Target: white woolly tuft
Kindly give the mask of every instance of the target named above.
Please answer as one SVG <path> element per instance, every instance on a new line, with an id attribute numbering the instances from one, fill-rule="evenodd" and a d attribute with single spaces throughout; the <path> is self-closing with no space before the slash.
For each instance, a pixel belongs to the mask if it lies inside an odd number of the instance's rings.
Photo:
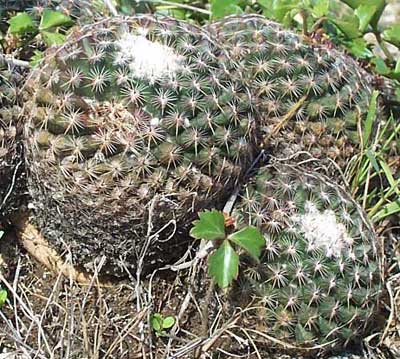
<path id="1" fill-rule="evenodd" d="M 119 49 L 116 54 L 115 62 L 127 65 L 130 69 L 133 76 L 153 82 L 159 79 L 165 78 L 170 79 L 174 78 L 178 71 L 182 68 L 183 56 L 176 54 L 172 48 L 157 42 L 152 42 L 145 37 L 145 34 L 135 35 L 128 33 L 124 33 L 116 44 Z"/>
<path id="2" fill-rule="evenodd" d="M 353 239 L 348 234 L 344 224 L 337 222 L 334 211 L 328 210 L 321 212 L 317 209 L 315 205 L 311 203 L 307 203 L 305 207 L 305 213 L 294 217 L 294 221 L 298 224 L 300 230 L 308 242 L 309 250 L 320 248 L 325 249 L 326 255 L 328 257 L 340 257 L 344 249 L 349 249 L 353 243 Z"/>

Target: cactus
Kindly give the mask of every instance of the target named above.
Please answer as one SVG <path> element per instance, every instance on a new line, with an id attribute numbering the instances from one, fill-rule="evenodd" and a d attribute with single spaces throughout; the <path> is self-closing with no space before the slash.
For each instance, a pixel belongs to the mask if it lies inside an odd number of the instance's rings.
<path id="1" fill-rule="evenodd" d="M 257 140 L 250 99 L 246 88 L 229 76 L 235 67 L 227 55 L 199 28 L 167 18 L 154 18 L 149 15 L 121 19 L 107 19 L 77 30 L 62 47 L 48 51 L 43 62 L 28 80 L 27 87 L 31 89 L 33 99 L 27 106 L 26 116 L 28 120 L 26 139 L 29 185 L 38 224 L 49 241 L 60 249 L 62 242 L 71 244 L 76 263 L 90 263 L 103 253 L 109 259 L 110 269 L 122 260 L 134 269 L 147 233 L 148 214 L 151 208 L 155 232 L 175 220 L 179 223 L 179 230 L 183 232 L 195 211 L 208 206 L 220 207 L 229 192 L 240 180 L 256 154 Z M 155 266 L 157 261 L 166 261 L 179 255 L 179 248 L 185 249 L 176 237 L 167 246 L 155 241 L 150 247 L 146 263 L 148 267 Z"/>
<path id="2" fill-rule="evenodd" d="M 343 166 L 357 149 L 359 125 L 364 120 L 371 92 L 370 79 L 354 61 L 327 46 L 307 44 L 299 37 L 260 17 L 228 18 L 212 26 L 216 41 L 200 28 L 165 17 L 138 16 L 103 20 L 75 30 L 64 45 L 49 49 L 26 83 L 27 94 L 31 97 L 25 107 L 26 128 L 25 142 L 29 189 L 36 223 L 50 243 L 61 252 L 68 245 L 74 262 L 92 271 L 98 257 L 106 255 L 106 272 L 119 275 L 142 264 L 147 271 L 176 260 L 187 247 L 182 241 L 188 225 L 200 209 L 213 207 L 221 208 L 234 188 L 241 185 L 263 146 L 270 148 L 274 156 L 289 155 L 299 150 L 310 151 L 315 158 L 326 154 Z M 258 318 L 278 344 L 285 342 L 300 348 L 329 347 L 356 342 L 367 330 L 368 323 L 376 311 L 381 285 L 380 262 L 373 229 L 365 214 L 344 190 L 323 176 L 292 165 L 264 166 L 245 187 L 233 212 L 239 227 L 254 225 L 262 230 L 267 242 L 260 264 L 242 254 L 240 277 L 236 289 L 258 301 Z M 7 133 L 6 158 L 14 158 L 14 138 Z M 14 122 L 2 113 L 3 133 Z M 219 42 L 228 44 L 224 50 Z"/>
<path id="3" fill-rule="evenodd" d="M 261 229 L 266 239 L 266 244 L 260 263 L 256 263 L 251 258 L 243 257 L 241 275 L 236 290 L 243 291 L 255 298 L 254 307 L 262 307 L 256 314 L 260 322 L 259 327 L 264 328 L 271 337 L 299 348 L 330 348 L 357 342 L 370 329 L 371 319 L 376 312 L 381 283 L 379 251 L 376 247 L 376 236 L 364 212 L 345 190 L 322 175 L 305 168 L 284 164 L 263 166 L 244 189 L 233 213 L 239 226 L 254 225 Z M 244 298 L 236 292 L 235 298 Z"/>
<path id="4" fill-rule="evenodd" d="M 324 160 L 329 159 L 333 160 L 343 169 L 347 165 L 350 158 L 358 151 L 361 140 L 359 135 L 363 128 L 373 86 L 372 76 L 362 69 L 355 60 L 336 49 L 330 43 L 317 44 L 306 38 L 284 29 L 279 25 L 260 16 L 250 15 L 229 17 L 210 25 L 210 31 L 229 51 L 231 58 L 241 64 L 254 100 L 261 114 L 261 125 L 263 129 L 264 144 L 276 157 L 288 157 L 300 151 L 306 151 L 316 158 Z"/>

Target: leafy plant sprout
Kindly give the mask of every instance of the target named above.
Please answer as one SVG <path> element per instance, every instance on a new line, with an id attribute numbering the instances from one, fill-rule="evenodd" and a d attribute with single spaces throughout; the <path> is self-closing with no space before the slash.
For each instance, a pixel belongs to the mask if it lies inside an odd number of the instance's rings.
<path id="1" fill-rule="evenodd" d="M 264 245 L 265 240 L 256 227 L 250 226 L 236 232 L 229 233 L 226 224 L 229 223 L 229 217 L 226 221 L 223 213 L 215 210 L 199 213 L 199 220 L 195 221 L 189 235 L 195 238 L 214 242 L 216 249 L 214 253 L 210 255 L 208 260 L 209 266 L 209 273 L 211 276 L 221 288 L 227 288 L 238 275 L 239 265 L 239 256 L 234 247 L 240 248 L 246 252 L 257 261 L 261 254 L 261 250 Z"/>
<path id="2" fill-rule="evenodd" d="M 152 329 L 155 332 L 156 336 L 161 336 L 166 334 L 166 330 L 169 329 L 174 326 L 175 322 L 175 318 L 173 316 L 169 316 L 165 317 L 161 314 L 159 313 L 155 313 L 151 315 L 150 321 L 150 325 Z"/>

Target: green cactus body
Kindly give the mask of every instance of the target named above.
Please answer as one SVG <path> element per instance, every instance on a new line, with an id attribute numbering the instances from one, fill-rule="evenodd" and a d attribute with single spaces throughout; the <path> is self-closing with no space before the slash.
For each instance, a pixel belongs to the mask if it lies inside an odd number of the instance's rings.
<path id="1" fill-rule="evenodd" d="M 71 35 L 66 44 L 47 53 L 44 60 L 28 82 L 34 97 L 28 107 L 27 116 L 30 120 L 27 127 L 27 160 L 30 172 L 30 189 L 39 225 L 48 239 L 61 247 L 61 240 L 72 245 L 78 263 L 84 263 L 104 253 L 112 264 L 118 263 L 120 258 L 134 268 L 145 239 L 151 200 L 156 200 L 152 212 L 154 222 L 152 229 L 156 231 L 169 223 L 165 232 L 172 228 L 176 219 L 182 232 L 194 212 L 206 206 L 220 206 L 229 191 L 241 178 L 256 154 L 256 134 L 249 94 L 241 84 L 231 79 L 230 72 L 234 70 L 234 65 L 226 54 L 199 28 L 167 18 L 154 18 L 150 16 L 109 19 L 84 27 Z M 155 242 L 150 246 L 147 266 L 177 256 L 181 245 L 172 241 L 165 245 Z"/>
<path id="2" fill-rule="evenodd" d="M 372 90 L 372 77 L 368 74 L 351 58 L 328 45 L 308 43 L 306 39 L 260 16 L 250 15 L 229 17 L 210 25 L 209 30 L 221 43 L 225 44 L 233 60 L 241 64 L 247 79 L 246 83 L 252 91 L 253 100 L 260 113 L 265 146 L 272 149 L 273 154 L 279 157 L 287 157 L 302 151 L 307 151 L 314 157 L 320 159 L 330 159 L 336 161 L 343 169 L 360 146 L 359 132 L 362 130 Z"/>
<path id="3" fill-rule="evenodd" d="M 250 283 L 251 295 L 255 299 L 254 308 L 259 303 L 262 309 L 256 312 L 270 336 L 293 347 L 325 349 L 346 345 L 360 340 L 371 324 L 371 318 L 377 310 L 378 295 L 381 289 L 380 263 L 375 234 L 364 212 L 348 194 L 345 190 L 325 177 L 300 167 L 278 164 L 263 167 L 244 189 L 233 213 L 240 226 L 254 225 L 261 229 L 266 239 L 266 245 L 260 262 L 256 263 L 249 258 L 244 258 L 238 290 L 243 286 L 248 294 Z"/>

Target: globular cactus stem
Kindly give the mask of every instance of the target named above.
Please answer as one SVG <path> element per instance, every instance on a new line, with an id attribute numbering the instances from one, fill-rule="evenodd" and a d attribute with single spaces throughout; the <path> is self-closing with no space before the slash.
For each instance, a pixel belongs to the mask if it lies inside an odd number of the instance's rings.
<path id="1" fill-rule="evenodd" d="M 264 146 L 270 150 L 274 156 L 282 158 L 288 157 L 300 152 L 306 152 L 328 165 L 334 162 L 343 170 L 351 158 L 360 150 L 361 137 L 374 85 L 373 76 L 367 73 L 354 59 L 328 44 L 320 44 L 312 43 L 306 38 L 284 29 L 278 24 L 256 15 L 227 17 L 210 25 L 209 30 L 229 52 L 232 59 L 241 65 L 243 73 L 259 113 L 260 126 L 263 132 Z M 378 119 L 382 119 L 383 111 L 378 110 Z M 373 127 L 377 127 L 377 120 Z"/>
<path id="2" fill-rule="evenodd" d="M 243 256 L 241 277 L 235 293 L 240 296 L 241 288 L 245 288 L 247 299 L 254 298 L 253 306 L 259 308 L 253 315 L 261 328 L 278 341 L 303 349 L 322 348 L 328 350 L 360 341 L 373 328 L 372 319 L 378 311 L 378 301 L 382 288 L 381 259 L 377 245 L 377 237 L 366 214 L 344 189 L 324 176 L 306 168 L 287 164 L 277 163 L 261 168 L 244 189 L 233 213 L 238 222 L 238 226 L 255 225 L 264 233 L 266 244 L 260 263 L 256 263 L 250 258 Z"/>
<path id="3" fill-rule="evenodd" d="M 130 18 L 107 19 L 83 28 L 72 34 L 66 44 L 47 53 L 44 60 L 28 82 L 34 98 L 27 106 L 27 160 L 30 172 L 30 189 L 39 226 L 52 243 L 61 248 L 61 241 L 72 244 L 75 261 L 79 263 L 89 263 L 102 254 L 106 255 L 112 268 L 123 260 L 134 269 L 147 230 L 149 204 L 154 198 L 158 198 L 153 214 L 155 231 L 176 220 L 182 232 L 196 211 L 207 206 L 220 206 L 228 195 L 228 190 L 239 182 L 257 152 L 257 134 L 250 97 L 247 88 L 229 74 L 236 68 L 226 53 L 201 29 L 172 19 L 138 16 Z M 146 266 L 154 267 L 156 261 L 169 262 L 181 252 L 175 248 L 186 249 L 177 240 L 166 247 L 156 242 L 149 250 Z"/>

